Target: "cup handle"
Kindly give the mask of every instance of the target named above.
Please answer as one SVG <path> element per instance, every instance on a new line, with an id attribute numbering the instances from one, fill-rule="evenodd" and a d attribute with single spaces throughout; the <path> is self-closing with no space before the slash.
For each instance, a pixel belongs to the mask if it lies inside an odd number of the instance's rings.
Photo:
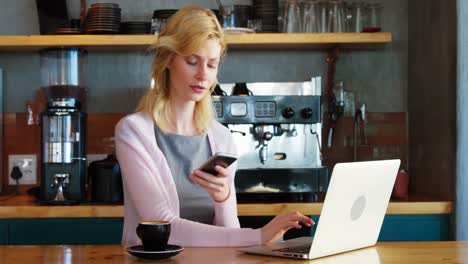
<path id="1" fill-rule="evenodd" d="M 138 237 L 141 239 L 141 233 L 140 235 L 141 231 L 141 227 L 139 224 L 136 228 L 136 232 Z"/>

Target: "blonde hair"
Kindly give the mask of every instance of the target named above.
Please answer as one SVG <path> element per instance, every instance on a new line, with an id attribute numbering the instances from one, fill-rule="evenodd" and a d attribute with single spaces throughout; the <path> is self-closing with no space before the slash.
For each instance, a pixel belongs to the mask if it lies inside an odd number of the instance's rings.
<path id="1" fill-rule="evenodd" d="M 169 73 L 167 66 L 175 55 L 189 56 L 198 51 L 207 40 L 214 39 L 218 39 L 221 46 L 221 54 L 224 55 L 226 48 L 223 31 L 215 15 L 211 10 L 195 6 L 189 6 L 179 10 L 168 20 L 165 28 L 159 35 L 158 40 L 155 44 L 156 52 L 152 66 L 152 77 L 154 81 L 154 87 L 148 90 L 137 106 L 136 111 L 142 111 L 151 114 L 154 120 L 163 132 L 167 132 L 173 125 L 171 118 L 169 103 L 169 88 L 170 84 Z M 194 117 L 195 126 L 200 133 L 206 133 L 211 123 L 214 119 L 214 110 L 211 98 L 211 93 L 216 85 L 216 81 L 203 98 L 195 104 Z"/>

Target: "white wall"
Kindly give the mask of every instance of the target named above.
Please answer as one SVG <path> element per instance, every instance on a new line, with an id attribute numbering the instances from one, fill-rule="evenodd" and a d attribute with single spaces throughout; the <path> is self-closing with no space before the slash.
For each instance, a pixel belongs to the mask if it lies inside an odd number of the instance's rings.
<path id="1" fill-rule="evenodd" d="M 17 0 L 13 1 L 9 0 L 0 0 L 0 35 L 20 35 L 35 34 L 39 34 L 39 23 L 35 0 Z M 20 20 L 27 21 L 27 23 L 22 22 Z"/>

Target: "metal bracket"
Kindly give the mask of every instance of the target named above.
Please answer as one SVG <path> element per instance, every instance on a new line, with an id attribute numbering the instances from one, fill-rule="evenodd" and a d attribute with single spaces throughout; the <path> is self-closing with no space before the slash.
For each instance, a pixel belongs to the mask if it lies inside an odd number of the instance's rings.
<path id="1" fill-rule="evenodd" d="M 338 61 L 339 49 L 339 45 L 335 45 L 328 53 L 326 60 L 327 65 L 328 63 L 327 77 L 326 90 L 326 94 L 328 106 L 328 111 L 329 119 L 327 139 L 327 146 L 330 147 L 332 146 L 334 130 L 336 129 L 337 122 L 343 113 L 344 109 L 343 105 L 337 102 L 335 94 L 333 90 L 336 70 L 336 62 Z"/>

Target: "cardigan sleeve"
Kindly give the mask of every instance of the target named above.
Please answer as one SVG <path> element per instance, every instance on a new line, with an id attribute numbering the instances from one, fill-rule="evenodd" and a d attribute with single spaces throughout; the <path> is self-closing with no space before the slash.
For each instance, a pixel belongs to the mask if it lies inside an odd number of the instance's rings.
<path id="1" fill-rule="evenodd" d="M 157 164 L 163 164 L 161 155 L 157 156 L 155 151 L 151 151 L 151 137 L 148 133 L 148 128 L 141 119 L 136 119 L 125 118 L 117 124 L 115 134 L 116 152 L 123 175 L 123 182 L 127 197 L 131 202 L 130 206 L 134 206 L 139 220 L 163 220 L 171 222 L 171 232 L 168 243 L 191 247 L 207 247 L 246 246 L 257 245 L 261 243 L 261 234 L 259 229 L 241 228 L 237 226 L 231 227 L 214 226 L 195 222 L 180 218 L 170 207 L 175 194 L 169 191 L 163 177 L 171 174 L 167 166 L 157 166 Z M 232 206 L 232 202 L 222 206 Z"/>
<path id="2" fill-rule="evenodd" d="M 235 185 L 234 178 L 235 180 L 235 174 L 237 167 L 237 160 L 229 167 L 229 171 L 228 180 L 230 187 L 230 195 L 226 201 L 219 203 L 215 202 L 215 217 L 214 221 L 215 225 L 229 227 L 241 227 L 238 219 L 236 194 Z M 226 152 L 228 153 L 237 155 L 237 151 L 233 141 L 232 134 L 228 131 L 223 137 L 227 143 Z"/>

